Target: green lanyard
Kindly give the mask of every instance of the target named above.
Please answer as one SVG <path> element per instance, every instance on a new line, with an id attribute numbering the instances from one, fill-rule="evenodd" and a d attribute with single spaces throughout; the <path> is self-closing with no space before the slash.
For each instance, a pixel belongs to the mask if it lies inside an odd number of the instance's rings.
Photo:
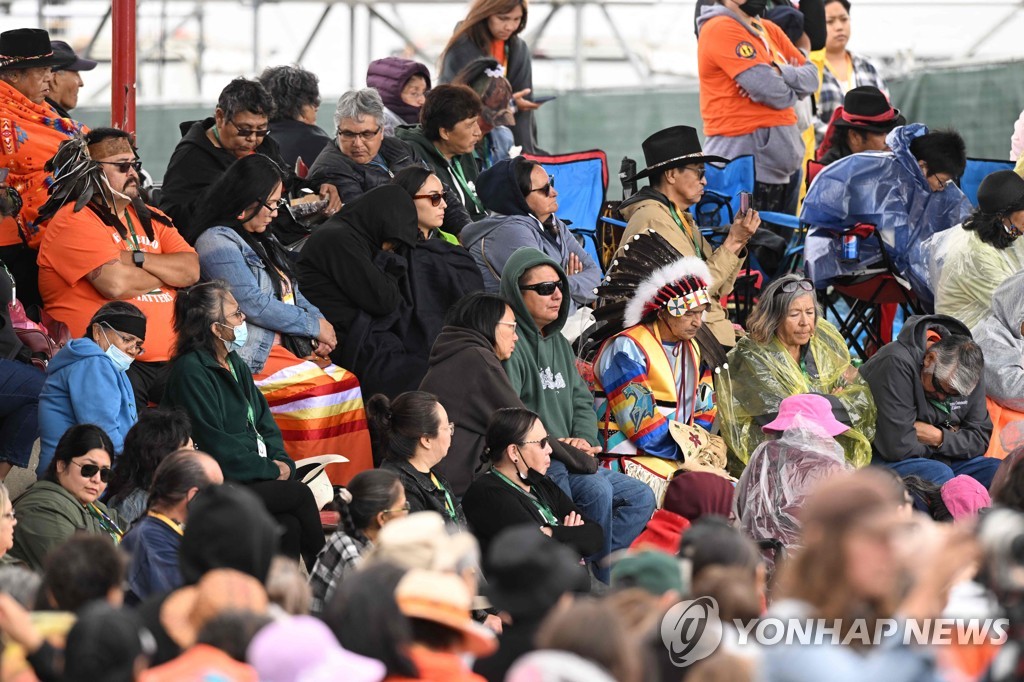
<path id="1" fill-rule="evenodd" d="M 432 471 L 430 477 L 433 484 L 444 493 L 445 499 L 445 506 L 447 514 L 453 521 L 457 519 L 457 515 L 454 501 L 449 491 L 434 474 Z"/>
<path id="2" fill-rule="evenodd" d="M 124 214 L 132 239 L 134 243 L 134 251 L 140 251 L 140 247 L 138 238 L 133 224 L 130 218 L 129 213 L 126 207 Z"/>
<path id="3" fill-rule="evenodd" d="M 670 212 L 671 216 L 681 231 L 687 233 L 693 241 L 696 255 L 703 260 L 701 245 L 697 235 L 688 225 L 684 225 L 684 222 L 678 214 L 674 205 L 670 205 Z"/>
<path id="4" fill-rule="evenodd" d="M 260 444 L 265 443 L 262 436 L 256 427 L 253 407 L 248 399 L 245 399 L 248 423 L 253 429 Z M 229 370 L 232 376 L 241 388 L 241 384 L 239 381 L 236 373 L 229 359 L 226 361 Z"/>
<path id="5" fill-rule="evenodd" d="M 482 212 L 484 209 L 474 191 L 470 188 L 468 183 L 465 178 L 459 159 L 454 156 L 451 161 L 451 166 L 456 178 L 466 195 L 473 203 L 477 210 Z"/>
<path id="6" fill-rule="evenodd" d="M 551 526 L 559 526 L 557 518 L 551 509 L 534 495 L 528 492 L 509 479 L 496 469 L 491 468 L 490 472 L 511 487 L 528 498 L 532 502 L 547 524 Z"/>
<path id="7" fill-rule="evenodd" d="M 951 414 L 951 408 L 948 400 L 941 402 L 934 399 L 928 399 L 928 402 L 936 408 L 947 416 Z"/>
<path id="8" fill-rule="evenodd" d="M 87 511 L 98 521 L 102 529 L 109 534 L 116 544 L 120 543 L 124 533 L 110 517 L 93 504 L 88 504 L 86 507 Z"/>

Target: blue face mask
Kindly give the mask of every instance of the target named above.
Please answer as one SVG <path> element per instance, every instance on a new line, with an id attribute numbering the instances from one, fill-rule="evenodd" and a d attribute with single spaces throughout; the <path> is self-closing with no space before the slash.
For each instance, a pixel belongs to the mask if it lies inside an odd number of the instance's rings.
<path id="1" fill-rule="evenodd" d="M 246 322 L 244 321 L 239 325 L 232 327 L 234 334 L 234 340 L 230 341 L 222 339 L 228 352 L 235 351 L 242 349 L 246 343 L 248 336 L 248 331 Z M 222 326 L 229 326 L 229 325 L 218 323 Z"/>
<path id="2" fill-rule="evenodd" d="M 127 371 L 133 362 L 133 358 L 109 341 L 104 331 L 103 334 L 109 345 L 105 351 L 105 355 L 112 361 L 119 371 L 123 372 Z"/>

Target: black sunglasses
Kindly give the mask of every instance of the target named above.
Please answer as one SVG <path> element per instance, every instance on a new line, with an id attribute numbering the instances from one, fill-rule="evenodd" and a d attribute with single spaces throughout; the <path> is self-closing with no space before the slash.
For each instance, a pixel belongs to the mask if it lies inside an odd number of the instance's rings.
<path id="1" fill-rule="evenodd" d="M 564 284 L 560 281 L 555 282 L 543 282 L 530 285 L 522 285 L 518 288 L 522 291 L 530 290 L 535 292 L 541 296 L 550 296 L 554 293 L 556 289 L 564 291 Z"/>
<path id="2" fill-rule="evenodd" d="M 548 447 L 550 437 L 547 436 L 543 438 L 535 441 L 525 441 L 521 443 L 521 445 L 534 444 L 534 443 L 539 445 L 542 450 Z"/>
<path id="3" fill-rule="evenodd" d="M 72 460 L 71 463 L 78 465 L 80 468 L 80 472 L 83 478 L 90 479 L 99 473 L 101 482 L 105 483 L 109 481 L 111 474 L 111 467 L 103 467 L 93 464 L 81 464 Z"/>
<path id="4" fill-rule="evenodd" d="M 103 165 L 109 165 L 113 166 L 121 173 L 127 174 L 130 169 L 134 169 L 138 174 L 142 168 L 142 162 L 138 159 L 133 161 L 116 162 L 98 161 L 96 162 Z"/>
<path id="5" fill-rule="evenodd" d="M 429 199 L 431 206 L 436 207 L 440 206 L 441 203 L 444 198 L 443 194 L 436 192 L 434 192 L 429 194 L 413 195 L 413 199 Z"/>
<path id="6" fill-rule="evenodd" d="M 781 290 L 785 293 L 791 293 L 795 292 L 799 289 L 805 291 L 810 292 L 814 290 L 813 283 L 808 279 L 802 279 L 800 280 L 788 282 L 782 285 Z"/>
<path id="7" fill-rule="evenodd" d="M 537 192 L 543 192 L 545 195 L 550 197 L 555 185 L 555 177 L 548 175 L 548 183 L 540 187 L 536 188 L 530 190 L 530 193 Z"/>
<path id="8" fill-rule="evenodd" d="M 242 128 L 237 125 L 239 124 L 229 120 L 229 121 L 236 129 L 237 136 L 243 138 L 249 138 L 254 136 L 258 139 L 262 139 L 267 136 L 270 132 L 269 128 L 257 129 Z"/>

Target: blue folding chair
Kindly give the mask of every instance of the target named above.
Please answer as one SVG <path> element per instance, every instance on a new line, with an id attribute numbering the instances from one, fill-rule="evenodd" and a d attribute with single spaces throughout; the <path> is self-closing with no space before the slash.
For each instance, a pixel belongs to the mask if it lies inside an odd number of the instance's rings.
<path id="1" fill-rule="evenodd" d="M 571 222 L 570 230 L 583 239 L 585 248 L 597 264 L 601 266 L 598 238 L 598 227 L 608 185 L 609 178 L 606 153 L 599 149 L 581 152 L 555 155 L 540 155 L 524 154 L 525 158 L 539 162 L 555 181 L 555 186 L 559 194 L 558 198 L 559 208 L 557 214 L 560 219 Z"/>
<path id="2" fill-rule="evenodd" d="M 1001 170 L 1014 170 L 1015 162 L 1010 161 L 986 159 L 968 159 L 964 173 L 960 180 L 960 187 L 973 206 L 977 207 L 977 192 L 981 182 L 985 177 L 993 172 Z"/>
<path id="3" fill-rule="evenodd" d="M 731 224 L 733 218 L 740 210 L 740 192 L 753 193 L 755 181 L 754 158 L 750 154 L 736 158 L 724 165 L 705 164 L 706 176 L 705 197 L 690 209 L 706 237 L 710 228 Z"/>

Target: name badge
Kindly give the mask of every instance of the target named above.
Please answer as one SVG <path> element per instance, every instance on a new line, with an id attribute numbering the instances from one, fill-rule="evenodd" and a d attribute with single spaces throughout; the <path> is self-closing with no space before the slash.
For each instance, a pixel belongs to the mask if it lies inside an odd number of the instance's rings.
<path id="1" fill-rule="evenodd" d="M 267 458 L 267 449 L 264 441 L 261 436 L 257 436 L 257 447 L 259 456 L 263 458 Z"/>

